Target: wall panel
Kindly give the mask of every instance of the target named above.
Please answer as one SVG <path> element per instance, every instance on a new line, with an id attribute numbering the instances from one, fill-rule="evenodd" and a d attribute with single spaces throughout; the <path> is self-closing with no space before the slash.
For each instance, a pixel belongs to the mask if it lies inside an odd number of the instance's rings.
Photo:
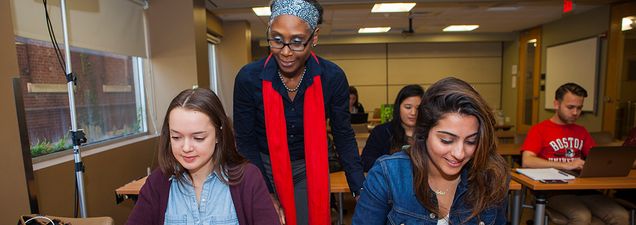
<path id="1" fill-rule="evenodd" d="M 419 84 L 426 88 L 443 77 L 454 76 L 469 82 L 480 92 L 493 108 L 501 108 L 501 86 L 502 48 L 500 42 L 473 42 L 469 43 L 420 43 L 374 44 L 323 45 L 318 47 L 317 54 L 335 62 L 345 71 L 350 85 L 356 86 L 359 92 L 360 100 L 368 112 L 386 103 L 393 103 L 396 95 L 403 86 L 409 84 Z"/>
<path id="2" fill-rule="evenodd" d="M 362 85 L 380 85 L 384 86 L 386 82 L 386 60 L 382 59 L 362 59 L 358 60 L 331 60 L 338 65 L 344 70 L 348 80 L 349 84 Z"/>
<path id="3" fill-rule="evenodd" d="M 374 108 L 379 108 L 381 104 L 385 104 L 387 100 L 387 87 L 383 85 L 374 85 L 372 86 L 355 86 L 359 94 L 359 102 L 365 107 L 365 111 L 369 112 L 373 112 Z M 388 100 L 391 104 L 394 100 L 394 98 L 391 98 Z"/>
<path id="4" fill-rule="evenodd" d="M 499 83 L 501 78 L 501 58 L 493 57 L 486 58 L 480 57 L 474 58 L 420 58 L 398 59 L 389 59 L 388 63 L 389 79 L 389 84 L 431 83 L 436 81 L 445 77 L 454 76 L 462 79 L 470 83 Z"/>

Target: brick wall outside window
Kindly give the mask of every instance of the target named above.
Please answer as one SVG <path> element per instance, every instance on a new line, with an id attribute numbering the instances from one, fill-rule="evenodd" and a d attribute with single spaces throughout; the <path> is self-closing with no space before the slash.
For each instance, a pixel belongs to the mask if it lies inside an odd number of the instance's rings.
<path id="1" fill-rule="evenodd" d="M 90 144 L 140 132 L 140 115 L 143 110 L 137 108 L 135 100 L 135 89 L 133 67 L 133 57 L 71 47 L 71 54 L 72 70 L 77 76 L 78 81 L 75 93 L 75 101 L 78 129 L 84 129 Z M 70 139 L 64 142 L 71 127 L 68 98 L 67 92 L 28 92 L 27 84 L 66 84 L 65 74 L 56 58 L 51 42 L 47 42 L 17 37 L 16 44 L 20 74 L 20 78 L 26 115 L 26 121 L 33 157 L 61 150 L 60 146 L 70 146 Z M 115 92 L 103 92 L 103 85 L 123 87 L 129 86 L 131 91 Z M 47 141 L 52 146 L 57 145 L 57 149 L 41 150 Z"/>

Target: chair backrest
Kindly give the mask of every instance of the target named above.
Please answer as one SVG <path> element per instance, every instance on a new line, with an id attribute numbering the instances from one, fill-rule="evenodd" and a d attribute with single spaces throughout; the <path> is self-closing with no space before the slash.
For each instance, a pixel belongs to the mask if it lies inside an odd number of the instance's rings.
<path id="1" fill-rule="evenodd" d="M 380 119 L 381 117 L 381 109 L 379 108 L 375 108 L 373 112 L 372 118 L 376 119 Z"/>
<path id="2" fill-rule="evenodd" d="M 354 133 L 368 133 L 369 131 L 368 127 L 366 123 L 362 124 L 352 124 L 352 127 L 354 131 Z"/>
<path id="3" fill-rule="evenodd" d="M 526 138 L 526 134 L 524 133 L 515 133 L 514 139 L 514 143 L 517 144 L 523 144 Z"/>
<path id="4" fill-rule="evenodd" d="M 590 134 L 598 146 L 599 145 L 606 145 L 613 142 L 614 140 L 614 138 L 611 133 L 605 131 L 601 131 L 599 132 L 590 132 Z"/>

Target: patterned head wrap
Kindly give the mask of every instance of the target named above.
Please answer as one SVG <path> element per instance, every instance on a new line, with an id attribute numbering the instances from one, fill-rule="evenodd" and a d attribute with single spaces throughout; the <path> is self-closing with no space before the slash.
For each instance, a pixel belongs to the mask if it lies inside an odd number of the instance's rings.
<path id="1" fill-rule="evenodd" d="M 271 5 L 271 14 L 269 22 L 270 25 L 275 18 L 281 15 L 292 15 L 298 17 L 304 21 L 309 25 L 312 30 L 316 29 L 318 22 L 320 16 L 318 10 L 310 3 L 306 1 L 302 0 L 275 0 Z"/>

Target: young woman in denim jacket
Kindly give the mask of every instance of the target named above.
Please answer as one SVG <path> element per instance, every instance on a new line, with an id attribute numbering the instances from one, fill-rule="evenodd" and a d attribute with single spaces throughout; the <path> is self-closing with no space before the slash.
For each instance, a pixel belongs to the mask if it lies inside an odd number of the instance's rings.
<path id="1" fill-rule="evenodd" d="M 369 172 L 355 210 L 353 224 L 482 224 L 506 224 L 506 217 L 507 194 L 509 178 L 508 173 L 509 169 L 501 156 L 497 154 L 494 136 L 494 118 L 486 102 L 467 82 L 454 78 L 445 78 L 433 84 L 425 94 L 418 110 L 414 145 L 407 150 L 379 158 Z"/>

